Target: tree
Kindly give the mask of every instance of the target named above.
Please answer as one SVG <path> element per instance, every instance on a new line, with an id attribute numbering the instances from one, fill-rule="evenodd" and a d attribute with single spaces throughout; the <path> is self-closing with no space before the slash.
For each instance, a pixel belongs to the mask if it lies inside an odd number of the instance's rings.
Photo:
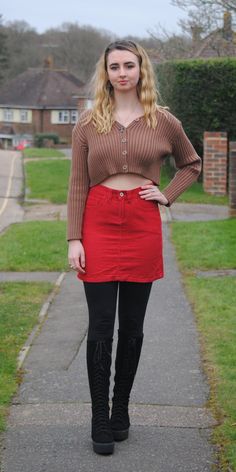
<path id="1" fill-rule="evenodd" d="M 189 38 L 185 35 L 181 34 L 180 35 L 174 34 L 169 32 L 159 24 L 153 31 L 148 30 L 149 35 L 155 42 L 154 46 L 153 46 L 156 51 L 160 61 L 178 59 L 189 57 L 191 57 L 191 42 Z"/>
<path id="2" fill-rule="evenodd" d="M 80 26 L 76 23 L 63 23 L 59 28 L 47 30 L 43 36 L 44 47 L 48 43 L 48 50 L 52 53 L 55 62 L 58 66 L 67 68 L 70 71 L 76 75 L 83 81 L 87 81 L 93 72 L 96 63 L 103 50 L 107 44 L 114 39 L 114 35 L 108 31 L 100 30 L 90 26 Z M 49 48 L 53 48 L 51 52 Z"/>
<path id="3" fill-rule="evenodd" d="M 2 82 L 5 77 L 7 68 L 8 66 L 8 56 L 6 43 L 7 39 L 7 37 L 3 30 L 2 21 L 2 15 L 0 15 L 0 83 Z"/>
<path id="4" fill-rule="evenodd" d="M 215 29 L 222 28 L 223 15 L 226 11 L 231 14 L 234 21 L 236 20 L 236 0 L 172 0 L 171 3 L 175 6 L 177 6 L 188 12 L 188 20 L 180 20 L 179 23 L 183 31 L 187 32 L 191 34 L 197 34 L 200 39 L 201 34 L 208 34 Z"/>

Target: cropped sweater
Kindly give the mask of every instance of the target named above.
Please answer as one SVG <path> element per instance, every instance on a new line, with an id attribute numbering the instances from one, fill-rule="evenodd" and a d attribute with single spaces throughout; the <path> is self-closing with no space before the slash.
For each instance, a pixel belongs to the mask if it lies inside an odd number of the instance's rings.
<path id="1" fill-rule="evenodd" d="M 135 119 L 126 128 L 115 120 L 109 133 L 98 133 L 92 121 L 85 125 L 78 121 L 72 132 L 72 157 L 67 202 L 67 240 L 82 239 L 82 229 L 83 215 L 89 188 L 100 183 L 110 176 L 119 173 L 123 174 L 130 173 L 135 173 L 151 180 L 159 186 L 161 166 L 166 156 L 170 155 L 174 157 L 177 170 L 173 178 L 162 191 L 168 201 L 167 207 L 171 205 L 181 193 L 185 191 L 197 178 L 201 170 L 201 160 L 185 133 L 181 123 L 175 116 L 165 109 L 161 111 L 157 110 L 157 125 L 155 129 L 148 127 L 144 116 Z"/>

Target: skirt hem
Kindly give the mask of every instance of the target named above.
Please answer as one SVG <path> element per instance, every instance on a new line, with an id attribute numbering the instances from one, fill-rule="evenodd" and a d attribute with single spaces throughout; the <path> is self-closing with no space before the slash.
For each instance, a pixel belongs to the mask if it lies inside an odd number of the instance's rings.
<path id="1" fill-rule="evenodd" d="M 133 276 L 127 277 L 128 276 L 123 277 L 118 275 L 116 276 L 108 276 L 100 278 L 89 277 L 81 278 L 77 276 L 78 280 L 84 281 L 87 282 L 99 282 L 116 281 L 120 281 L 139 282 L 144 282 L 142 283 L 148 282 L 152 282 L 159 279 L 164 278 L 164 273 L 162 273 L 150 278 L 142 278 Z"/>

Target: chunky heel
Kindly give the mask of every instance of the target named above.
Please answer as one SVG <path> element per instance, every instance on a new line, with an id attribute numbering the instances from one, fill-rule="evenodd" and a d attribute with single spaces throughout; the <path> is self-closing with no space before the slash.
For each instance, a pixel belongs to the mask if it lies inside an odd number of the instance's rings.
<path id="1" fill-rule="evenodd" d="M 128 439 L 129 433 L 129 428 L 125 430 L 113 430 L 112 429 L 113 433 L 114 440 L 118 442 L 118 441 L 122 441 Z"/>
<path id="2" fill-rule="evenodd" d="M 110 443 L 98 443 L 94 441 L 93 442 L 93 449 L 95 453 L 100 454 L 113 454 L 114 450 L 114 442 Z"/>

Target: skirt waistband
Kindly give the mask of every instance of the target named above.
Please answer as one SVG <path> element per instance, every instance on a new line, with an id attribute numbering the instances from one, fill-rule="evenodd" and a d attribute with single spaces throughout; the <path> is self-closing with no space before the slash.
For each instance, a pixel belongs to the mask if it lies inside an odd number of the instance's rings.
<path id="1" fill-rule="evenodd" d="M 141 186 L 128 190 L 116 189 L 110 188 L 101 184 L 98 184 L 94 186 L 89 188 L 89 195 L 93 195 L 110 198 L 125 199 L 129 200 L 135 198 L 140 198 L 139 191 L 143 190 Z"/>

